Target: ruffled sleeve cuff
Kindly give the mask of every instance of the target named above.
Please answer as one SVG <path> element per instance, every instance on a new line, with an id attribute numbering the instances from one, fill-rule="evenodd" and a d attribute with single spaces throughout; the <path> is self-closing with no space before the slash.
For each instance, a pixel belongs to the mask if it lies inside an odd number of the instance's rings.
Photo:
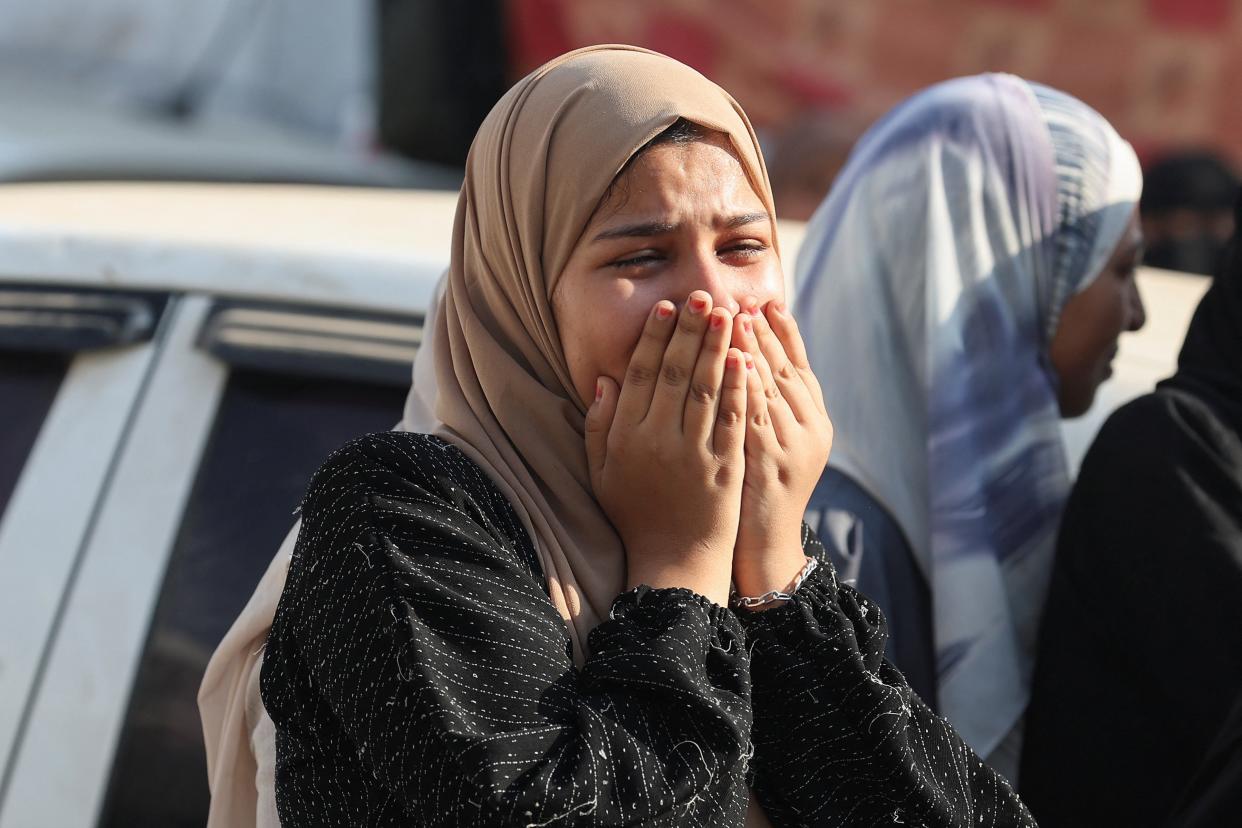
<path id="1" fill-rule="evenodd" d="M 852 587 L 840 582 L 832 565 L 826 558 L 820 558 L 819 564 L 799 587 L 792 599 L 760 611 L 741 611 L 737 613 L 748 640 L 779 660 L 791 659 L 824 658 L 824 640 L 831 640 L 834 644 L 825 650 L 837 658 L 849 660 L 860 659 L 865 670 L 904 685 L 904 678 L 883 660 L 888 628 L 879 607 Z M 814 657 L 809 650 L 818 651 Z"/>
<path id="2" fill-rule="evenodd" d="M 734 612 L 687 588 L 658 588 L 642 585 L 619 595 L 614 601 L 610 614 L 610 621 L 620 621 L 656 636 L 678 628 L 700 629 L 706 632 L 713 647 L 727 650 L 744 642 L 745 632 Z"/>
<path id="3" fill-rule="evenodd" d="M 745 645 L 745 631 L 733 612 L 688 589 L 641 586 L 621 594 L 614 602 L 609 618 L 592 631 L 589 639 L 591 654 L 584 675 L 587 681 L 613 671 L 612 665 L 624 662 L 629 665 L 625 676 L 617 676 L 618 680 L 634 681 L 640 678 L 636 673 L 652 673 L 646 679 L 680 686 L 695 693 L 716 696 L 749 726 L 750 681 L 749 654 Z"/>

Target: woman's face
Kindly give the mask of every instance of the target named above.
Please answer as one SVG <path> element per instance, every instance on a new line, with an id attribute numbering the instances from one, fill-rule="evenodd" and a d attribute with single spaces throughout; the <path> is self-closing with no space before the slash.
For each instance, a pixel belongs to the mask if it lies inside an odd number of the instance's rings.
<path id="1" fill-rule="evenodd" d="M 593 400 L 597 377 L 608 376 L 620 385 L 648 313 L 659 300 L 670 300 L 680 309 L 694 290 L 708 293 L 714 306 L 723 306 L 732 313 L 760 308 L 772 300 L 784 301 L 784 282 L 771 219 L 724 135 L 710 132 L 706 138 L 683 144 L 656 144 L 638 156 L 600 204 L 574 249 L 554 291 L 552 303 L 574 389 L 585 407 Z"/>
<path id="2" fill-rule="evenodd" d="M 1050 348 L 1051 363 L 1059 378 L 1058 401 L 1062 417 L 1075 417 L 1085 413 L 1090 407 L 1098 388 L 1112 373 L 1111 363 L 1118 350 L 1118 340 L 1121 332 L 1139 330 L 1145 322 L 1145 313 L 1135 278 L 1135 271 L 1141 259 L 1143 239 L 1136 212 L 1132 217 L 1121 240 L 1101 272 L 1088 287 L 1071 298 L 1064 308 Z"/>

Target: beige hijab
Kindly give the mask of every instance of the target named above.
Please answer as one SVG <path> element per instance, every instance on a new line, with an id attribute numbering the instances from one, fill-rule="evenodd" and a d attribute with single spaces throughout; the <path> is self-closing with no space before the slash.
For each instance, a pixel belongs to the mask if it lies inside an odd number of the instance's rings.
<path id="1" fill-rule="evenodd" d="M 460 448 L 496 482 L 520 516 L 534 542 L 554 605 L 567 622 L 579 665 L 585 659 L 588 633 L 603 619 L 624 585 L 625 557 L 620 540 L 592 494 L 583 440 L 585 409 L 575 395 L 549 301 L 569 256 L 611 182 L 637 150 L 680 117 L 728 135 L 761 200 L 773 211 L 767 176 L 754 132 L 743 111 L 727 93 L 695 71 L 663 55 L 630 46 L 596 46 L 572 52 L 546 64 L 513 87 L 490 112 L 473 142 L 454 224 L 451 260 L 415 369 L 416 380 L 401 428 L 437 434 Z M 255 698 L 261 651 L 287 572 L 292 532 L 247 606 L 209 663 L 199 697 L 213 798 L 209 826 L 249 825 L 246 814 L 259 812 L 259 825 L 277 825 L 271 801 L 274 749 L 271 724 Z M 747 825 L 760 817 L 752 807 Z"/>

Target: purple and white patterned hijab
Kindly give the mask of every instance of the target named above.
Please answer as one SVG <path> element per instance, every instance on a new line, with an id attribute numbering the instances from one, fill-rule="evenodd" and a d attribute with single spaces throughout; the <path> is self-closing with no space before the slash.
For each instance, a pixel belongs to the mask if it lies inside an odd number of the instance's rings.
<path id="1" fill-rule="evenodd" d="M 1061 435 L 1055 376 L 1048 360 L 1048 347 L 1065 302 L 1097 277 L 1123 234 L 1141 192 L 1141 171 L 1133 150 L 1100 115 L 1069 95 L 1007 75 L 990 74 L 942 82 L 900 104 L 867 132 L 808 227 L 796 267 L 796 310 L 815 372 L 823 385 L 836 433 L 830 465 L 843 471 L 881 502 L 901 527 L 932 590 L 939 708 L 971 746 L 1012 778 L 1060 514 L 1071 483 Z"/>

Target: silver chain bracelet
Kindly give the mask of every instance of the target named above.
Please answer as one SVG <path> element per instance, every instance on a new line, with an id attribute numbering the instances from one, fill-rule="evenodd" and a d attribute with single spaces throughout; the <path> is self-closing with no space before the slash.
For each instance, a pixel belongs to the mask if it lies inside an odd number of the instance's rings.
<path id="1" fill-rule="evenodd" d="M 804 566 L 795 579 L 789 593 L 779 590 L 773 590 L 758 596 L 742 596 L 734 594 L 731 599 L 731 603 L 736 606 L 749 609 L 765 605 L 776 601 L 785 602 L 792 600 L 799 587 L 815 570 L 818 566 L 818 560 L 813 557 L 808 557 Z"/>

